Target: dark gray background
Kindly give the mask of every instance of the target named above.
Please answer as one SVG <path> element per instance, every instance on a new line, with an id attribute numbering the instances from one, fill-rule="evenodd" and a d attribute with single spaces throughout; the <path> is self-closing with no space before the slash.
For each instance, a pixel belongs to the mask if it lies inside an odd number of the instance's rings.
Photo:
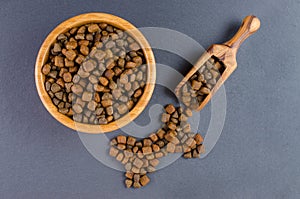
<path id="1" fill-rule="evenodd" d="M 299 85 L 300 69 L 299 62 L 300 38 L 300 0 L 254 0 L 248 1 L 232 0 L 182 1 L 178 0 L 150 1 L 127 0 L 93 1 L 33 1 L 1 1 L 0 12 L 0 128 L 0 198 L 300 198 L 300 152 L 299 137 L 300 89 Z M 211 44 L 225 41 L 233 35 L 242 18 L 248 14 L 253 13 L 261 19 L 261 30 L 242 45 L 237 58 L 240 67 L 225 84 L 228 102 L 226 122 L 221 137 L 213 151 L 207 158 L 200 160 L 186 160 L 181 158 L 168 167 L 151 175 L 151 183 L 146 187 L 138 190 L 126 189 L 123 185 L 123 174 L 105 166 L 92 157 L 81 143 L 77 133 L 65 127 L 52 118 L 43 106 L 37 94 L 34 81 L 34 67 L 36 55 L 43 40 L 52 29 L 61 22 L 75 15 L 92 11 L 97 12 L 106 12 L 118 15 L 128 20 L 138 27 L 155 26 L 177 30 L 193 38 L 206 48 Z M 179 69 L 187 63 L 174 55 L 155 50 L 156 62 L 167 64 Z M 159 100 L 158 94 L 163 97 L 172 98 L 164 89 L 157 88 L 151 101 Z M 148 116 L 145 111 L 138 120 Z M 188 68 L 180 71 L 185 73 Z"/>

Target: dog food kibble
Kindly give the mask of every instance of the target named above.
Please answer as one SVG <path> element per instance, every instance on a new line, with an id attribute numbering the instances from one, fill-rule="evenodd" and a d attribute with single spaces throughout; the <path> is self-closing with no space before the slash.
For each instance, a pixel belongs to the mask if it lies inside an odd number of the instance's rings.
<path id="1" fill-rule="evenodd" d="M 184 109 L 180 107 L 177 108 L 170 104 L 165 107 L 165 111 L 162 115 L 161 119 L 164 123 L 162 127 L 155 133 L 152 133 L 146 138 L 139 140 L 131 136 L 125 137 L 127 136 L 120 135 L 110 141 L 110 146 L 109 155 L 115 158 L 123 164 L 126 171 L 125 176 L 125 186 L 128 188 L 132 187 L 135 188 L 139 188 L 147 185 L 150 181 L 148 174 L 154 172 L 159 164 L 160 163 L 159 158 L 166 156 L 170 153 L 183 153 L 183 158 L 199 158 L 201 153 L 205 153 L 202 135 L 191 132 L 190 124 L 187 122 L 187 118 L 192 116 L 192 110 L 188 108 Z"/>
<path id="2" fill-rule="evenodd" d="M 117 28 L 104 23 L 98 24 L 88 24 L 73 28 L 57 37 L 50 49 L 48 60 L 42 68 L 42 72 L 45 76 L 45 88 L 59 112 L 66 115 L 77 122 L 92 124 L 107 124 L 118 119 L 133 109 L 133 108 L 143 94 L 146 83 L 147 75 L 147 68 L 144 54 L 139 44 L 127 33 Z M 122 156 L 118 156 L 120 160 Z"/>
<path id="3" fill-rule="evenodd" d="M 209 60 L 204 63 L 194 75 L 192 75 L 187 83 L 183 85 L 180 91 L 179 96 L 184 105 L 193 109 L 197 109 L 206 97 L 208 95 L 209 95 L 212 90 L 216 84 L 224 70 L 225 70 L 225 66 L 220 62 L 217 59 L 211 58 Z"/>

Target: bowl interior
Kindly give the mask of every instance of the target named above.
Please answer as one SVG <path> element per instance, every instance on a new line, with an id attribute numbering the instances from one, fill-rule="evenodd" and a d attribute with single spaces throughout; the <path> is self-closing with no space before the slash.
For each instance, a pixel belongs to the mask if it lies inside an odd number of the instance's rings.
<path id="1" fill-rule="evenodd" d="M 40 49 L 37 57 L 35 69 L 35 78 L 37 90 L 43 104 L 53 117 L 66 126 L 80 132 L 89 133 L 104 133 L 113 131 L 126 125 L 135 119 L 144 109 L 150 100 L 154 89 L 156 76 L 155 59 L 151 47 L 145 38 L 139 30 L 126 20 L 110 14 L 102 13 L 89 13 L 85 14 L 79 15 L 65 21 L 59 25 L 47 36 Z M 105 125 L 98 125 L 86 124 L 73 121 L 72 119 L 58 112 L 57 107 L 53 103 L 44 86 L 45 77 L 41 71 L 42 67 L 47 61 L 49 54 L 50 47 L 55 41 L 58 35 L 67 31 L 73 27 L 75 27 L 90 23 L 100 23 L 103 22 L 109 24 L 127 32 L 131 36 L 140 44 L 145 56 L 147 67 L 147 79 L 143 94 L 130 112 L 118 119 Z"/>

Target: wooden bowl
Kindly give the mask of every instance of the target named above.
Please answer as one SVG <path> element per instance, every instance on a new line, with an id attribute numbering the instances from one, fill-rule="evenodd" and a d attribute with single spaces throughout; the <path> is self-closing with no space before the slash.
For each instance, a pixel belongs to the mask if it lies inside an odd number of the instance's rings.
<path id="1" fill-rule="evenodd" d="M 42 102 L 50 114 L 61 123 L 68 127 L 80 132 L 91 133 L 104 133 L 116 130 L 126 125 L 135 119 L 144 109 L 150 100 L 154 89 L 156 77 L 156 69 L 154 56 L 151 47 L 143 35 L 137 28 L 127 21 L 114 15 L 103 13 L 87 13 L 70 18 L 59 25 L 47 36 L 40 49 L 36 60 L 35 71 L 35 80 L 38 93 Z M 42 67 L 47 61 L 49 54 L 49 50 L 51 46 L 55 41 L 58 35 L 67 31 L 71 28 L 90 23 L 100 23 L 103 22 L 109 24 L 127 32 L 139 43 L 143 50 L 147 66 L 147 79 L 143 94 L 132 110 L 122 117 L 114 121 L 104 125 L 95 125 L 76 122 L 67 116 L 61 113 L 59 113 L 57 107 L 53 103 L 44 86 L 45 78 L 41 71 Z"/>

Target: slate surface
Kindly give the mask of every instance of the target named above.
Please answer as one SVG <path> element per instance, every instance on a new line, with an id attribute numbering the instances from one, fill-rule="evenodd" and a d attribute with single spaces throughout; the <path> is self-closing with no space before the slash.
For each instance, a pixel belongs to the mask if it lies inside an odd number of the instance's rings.
<path id="1" fill-rule="evenodd" d="M 0 14 L 0 97 L 0 198 L 220 198 L 300 198 L 300 148 L 299 141 L 300 137 L 299 106 L 300 97 L 299 80 L 300 74 L 299 59 L 300 42 L 299 37 L 300 1 L 260 0 L 245 1 L 233 0 L 188 1 L 172 0 L 158 1 L 116 0 L 106 1 L 98 0 L 82 1 L 22 1 L 1 1 Z M 141 190 L 125 189 L 123 185 L 123 174 L 105 166 L 92 157 L 81 143 L 77 133 L 63 126 L 50 116 L 40 101 L 35 88 L 34 77 L 34 66 L 37 53 L 42 42 L 48 33 L 58 24 L 69 17 L 86 12 L 106 12 L 118 15 L 130 21 L 138 27 L 152 26 L 172 29 L 183 33 L 194 39 L 206 48 L 211 44 L 225 41 L 233 35 L 242 18 L 246 15 L 252 13 L 260 17 L 262 25 L 260 30 L 242 46 L 237 57 L 239 68 L 225 84 L 227 99 L 227 114 L 224 128 L 221 137 L 213 150 L 205 159 L 188 161 L 181 158 L 169 166 L 150 176 L 152 182 Z M 182 64 L 191 67 L 183 60 L 170 53 L 155 50 L 156 62 L 171 66 L 185 73 L 188 69 L 181 69 Z M 166 89 L 157 87 L 151 103 L 165 99 L 164 104 L 173 98 Z M 147 122 L 147 110 L 137 120 Z M 201 115 L 204 121 L 209 120 L 207 108 Z M 118 131 L 110 136 L 118 135 Z"/>

